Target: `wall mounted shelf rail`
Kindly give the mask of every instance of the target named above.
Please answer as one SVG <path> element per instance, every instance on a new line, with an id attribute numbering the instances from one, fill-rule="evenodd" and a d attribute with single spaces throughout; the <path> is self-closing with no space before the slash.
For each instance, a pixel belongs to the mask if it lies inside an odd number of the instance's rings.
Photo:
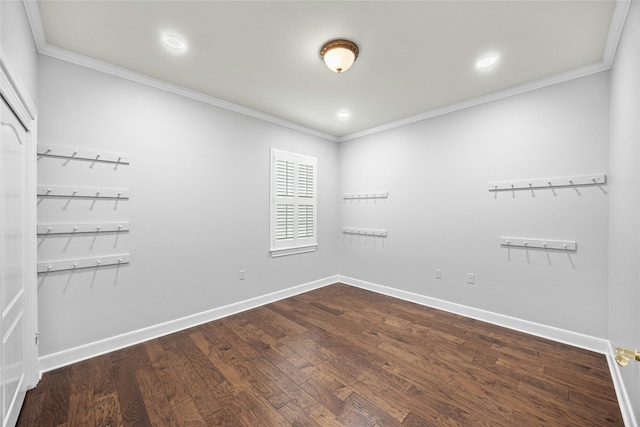
<path id="1" fill-rule="evenodd" d="M 37 229 L 37 235 L 44 235 L 66 234 L 87 233 L 123 232 L 130 231 L 130 222 L 115 222 L 113 223 L 89 223 L 67 224 L 58 223 L 54 224 L 38 224 Z"/>
<path id="2" fill-rule="evenodd" d="M 343 197 L 344 200 L 363 199 L 377 199 L 388 198 L 388 192 L 372 192 L 370 193 L 354 193 L 344 194 Z"/>
<path id="3" fill-rule="evenodd" d="M 387 230 L 368 229 L 358 228 L 347 227 L 343 227 L 343 234 L 360 235 L 372 236 L 377 237 L 387 237 Z"/>
<path id="4" fill-rule="evenodd" d="M 125 154 L 112 153 L 106 152 L 56 146 L 37 144 L 37 154 L 41 156 L 58 157 L 62 158 L 88 160 L 96 162 L 102 162 L 124 164 L 130 164 L 129 155 Z"/>
<path id="5" fill-rule="evenodd" d="M 530 248 L 559 251 L 569 251 L 573 252 L 577 251 L 577 245 L 576 241 L 552 240 L 535 239 L 514 237 L 500 237 L 500 245 L 504 247 L 524 248 L 526 249 Z"/>
<path id="6" fill-rule="evenodd" d="M 73 187 L 53 186 L 37 186 L 37 195 L 40 197 L 63 197 L 72 198 L 76 197 L 81 198 L 99 198 L 122 199 L 129 199 L 129 189 L 114 189 L 92 188 Z"/>
<path id="7" fill-rule="evenodd" d="M 61 260 L 38 262 L 37 269 L 37 273 L 44 273 L 58 271 L 83 269 L 84 268 L 96 268 L 115 265 L 122 265 L 130 263 L 130 254 L 124 254 L 107 256 Z"/>
<path id="8" fill-rule="evenodd" d="M 577 176 L 559 178 L 554 178 L 512 181 L 494 182 L 489 183 L 489 191 L 502 191 L 525 190 L 566 187 L 591 186 L 601 186 L 607 184 L 607 178 L 605 174 L 597 174 L 593 175 Z"/>

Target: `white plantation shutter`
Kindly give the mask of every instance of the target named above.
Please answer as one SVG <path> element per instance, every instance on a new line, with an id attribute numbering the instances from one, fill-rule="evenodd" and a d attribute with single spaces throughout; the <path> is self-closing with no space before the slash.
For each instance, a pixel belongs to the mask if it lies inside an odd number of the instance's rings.
<path id="1" fill-rule="evenodd" d="M 294 176 L 295 163 L 290 161 L 282 160 L 276 160 L 275 165 L 276 193 L 276 197 L 281 201 L 293 200 L 294 192 Z M 293 239 L 294 235 L 294 203 L 276 203 L 276 210 L 275 223 L 276 229 L 276 240 L 281 241 Z"/>
<path id="2" fill-rule="evenodd" d="M 289 240 L 293 239 L 294 235 L 294 204 L 276 204 L 276 240 L 279 241 L 285 240 Z"/>
<path id="3" fill-rule="evenodd" d="M 298 164 L 298 197 L 307 198 L 314 198 L 314 184 L 315 180 L 314 177 L 315 165 L 305 164 Z"/>
<path id="4" fill-rule="evenodd" d="M 293 197 L 294 193 L 294 162 L 283 160 L 276 160 L 276 192 L 278 197 Z"/>
<path id="5" fill-rule="evenodd" d="M 311 157 L 279 150 L 271 149 L 271 158 L 270 237 L 271 241 L 270 246 L 272 257 L 312 251 L 316 250 L 317 246 L 317 159 Z"/>
<path id="6" fill-rule="evenodd" d="M 314 225 L 315 221 L 314 214 L 314 207 L 311 205 L 298 205 L 298 238 L 314 238 Z"/>

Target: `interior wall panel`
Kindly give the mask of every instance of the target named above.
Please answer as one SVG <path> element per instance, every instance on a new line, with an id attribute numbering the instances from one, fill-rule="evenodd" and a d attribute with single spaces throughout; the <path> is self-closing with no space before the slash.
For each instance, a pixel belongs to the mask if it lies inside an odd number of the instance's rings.
<path id="1" fill-rule="evenodd" d="M 129 165 L 40 157 L 38 184 L 129 189 L 128 201 L 56 198 L 39 201 L 38 221 L 44 223 L 77 221 L 94 222 L 130 221 L 130 232 L 115 234 L 39 237 L 39 259 L 130 252 L 129 265 L 40 274 L 38 279 L 42 357 L 112 337 L 335 275 L 337 248 L 337 144 L 125 80 L 47 57 L 40 57 L 40 144 L 128 154 Z M 319 183 L 318 252 L 272 259 L 269 255 L 269 152 L 272 147 L 317 157 Z M 244 280 L 239 279 L 239 270 L 244 270 Z"/>
<path id="2" fill-rule="evenodd" d="M 382 200 L 346 201 L 341 204 L 341 226 L 388 230 L 387 238 L 343 237 L 340 247 L 339 270 L 343 275 L 468 306 L 601 338 L 607 337 L 608 225 L 608 186 L 572 187 L 511 192 L 488 192 L 490 182 L 578 176 L 608 172 L 609 92 L 609 73 L 598 74 L 497 101 L 356 140 L 340 143 L 340 194 L 388 190 L 388 197 Z M 577 241 L 576 253 L 500 246 L 500 236 Z M 469 273 L 473 274 L 474 285 L 469 283 Z"/>
<path id="3" fill-rule="evenodd" d="M 640 59 L 640 3 L 632 3 L 611 72 L 611 147 L 610 166 L 611 174 L 610 235 L 609 318 L 609 338 L 613 347 L 618 346 L 633 349 L 640 348 L 640 175 L 639 171 L 640 157 Z M 625 368 L 619 368 L 630 402 L 633 402 L 636 422 L 640 421 L 640 363 L 635 363 Z"/>

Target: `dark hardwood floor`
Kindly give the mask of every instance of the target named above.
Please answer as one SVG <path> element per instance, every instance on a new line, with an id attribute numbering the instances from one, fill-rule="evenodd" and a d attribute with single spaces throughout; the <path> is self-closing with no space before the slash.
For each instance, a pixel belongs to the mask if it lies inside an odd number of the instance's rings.
<path id="1" fill-rule="evenodd" d="M 39 387 L 28 392 L 18 426 L 248 426 L 255 427 L 278 426 L 588 426 L 623 425 L 605 356 L 341 284 L 340 283 L 43 374 Z"/>

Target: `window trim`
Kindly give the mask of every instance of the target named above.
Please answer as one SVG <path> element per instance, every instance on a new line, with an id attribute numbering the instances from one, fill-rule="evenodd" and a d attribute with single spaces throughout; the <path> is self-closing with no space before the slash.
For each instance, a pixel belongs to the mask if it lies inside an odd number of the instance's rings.
<path id="1" fill-rule="evenodd" d="M 270 153 L 270 227 L 270 253 L 272 258 L 296 254 L 313 252 L 317 250 L 318 243 L 317 238 L 317 231 L 318 227 L 317 220 L 317 158 L 287 151 L 271 148 Z M 294 179 L 293 190 L 288 200 L 293 207 L 294 217 L 293 224 L 293 238 L 282 241 L 277 241 L 277 207 L 284 198 L 289 196 L 278 196 L 278 184 L 277 165 L 278 161 L 294 162 Z M 313 205 L 312 219 L 313 223 L 313 236 L 301 238 L 298 231 L 299 217 L 299 209 L 301 205 Z M 308 194 L 309 188 L 300 192 L 298 186 L 300 178 L 299 174 L 304 172 L 298 168 L 305 165 L 313 166 L 312 181 L 312 188 L 313 196 L 309 198 L 300 194 Z"/>

